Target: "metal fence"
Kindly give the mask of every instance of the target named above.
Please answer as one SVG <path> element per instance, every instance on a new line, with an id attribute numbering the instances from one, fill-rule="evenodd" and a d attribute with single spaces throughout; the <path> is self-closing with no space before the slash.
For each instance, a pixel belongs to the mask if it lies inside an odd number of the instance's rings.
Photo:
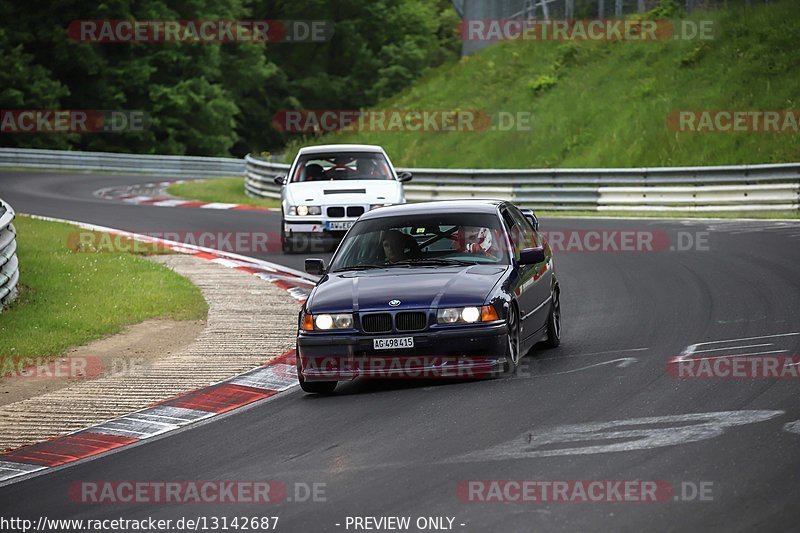
<path id="1" fill-rule="evenodd" d="M 650 11 L 659 4 L 659 0 L 453 0 L 453 4 L 461 19 L 526 19 L 601 19 L 624 16 Z M 769 3 L 769 0 L 680 0 L 676 3 L 688 14 L 696 10 L 706 10 L 727 7 L 737 4 L 744 5 Z M 470 54 L 491 44 L 491 41 L 475 41 L 465 40 L 462 44 L 462 56 Z"/>
<path id="2" fill-rule="evenodd" d="M 405 186 L 407 201 L 419 201 L 470 198 L 496 198 L 510 200 L 519 205 L 541 210 L 614 211 L 745 211 L 800 210 L 800 163 L 787 164 L 704 167 L 679 167 L 612 169 L 540 169 L 502 170 L 409 168 L 397 170 L 412 172 L 414 180 Z M 274 163 L 247 156 L 245 160 L 245 189 L 250 196 L 279 198 L 281 187 L 274 182 L 274 177 L 288 174 L 289 165 Z"/>
<path id="3" fill-rule="evenodd" d="M 13 209 L 0 198 L 0 313 L 6 304 L 10 303 L 16 296 L 19 276 L 18 265 L 18 261 L 16 253 L 16 231 L 12 223 L 15 217 L 15 213 Z"/>
<path id="4" fill-rule="evenodd" d="M 16 167 L 48 169 L 151 174 L 165 176 L 196 177 L 231 176 L 241 176 L 244 171 L 244 161 L 240 159 L 208 157 L 158 155 L 148 155 L 71 151 L 7 148 L 0 148 L 0 167 Z"/>
<path id="5" fill-rule="evenodd" d="M 794 210 L 800 207 L 800 163 L 787 164 L 708 167 L 682 167 L 615 169 L 537 169 L 503 170 L 410 168 L 415 180 L 405 186 L 407 200 L 412 201 L 464 198 L 498 198 L 511 200 L 520 205 L 542 210 L 618 211 L 741 211 Z M 17 167 L 124 172 L 186 177 L 227 176 L 245 176 L 245 189 L 250 196 L 280 198 L 280 186 L 274 183 L 274 177 L 287 174 L 289 166 L 248 156 L 244 159 L 177 156 L 162 156 L 0 148 L 0 167 Z"/>

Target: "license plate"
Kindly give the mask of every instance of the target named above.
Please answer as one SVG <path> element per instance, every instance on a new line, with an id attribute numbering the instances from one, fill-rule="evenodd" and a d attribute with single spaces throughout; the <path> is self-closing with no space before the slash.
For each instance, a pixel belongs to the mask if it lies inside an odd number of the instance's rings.
<path id="1" fill-rule="evenodd" d="M 384 349 L 414 348 L 414 341 L 413 337 L 406 337 L 404 338 L 379 338 L 373 339 L 373 345 L 375 350 Z"/>
<path id="2" fill-rule="evenodd" d="M 344 230 L 345 231 L 350 229 L 353 224 L 353 221 L 339 221 L 335 222 L 327 222 L 327 229 L 330 231 L 340 231 Z"/>

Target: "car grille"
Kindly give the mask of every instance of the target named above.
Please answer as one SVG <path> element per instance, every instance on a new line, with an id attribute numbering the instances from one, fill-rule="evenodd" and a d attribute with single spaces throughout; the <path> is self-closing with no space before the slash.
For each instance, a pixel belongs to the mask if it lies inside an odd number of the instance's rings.
<path id="1" fill-rule="evenodd" d="M 347 216 L 350 217 L 357 217 L 361 216 L 364 212 L 364 208 L 361 206 L 352 206 L 347 208 Z"/>
<path id="2" fill-rule="evenodd" d="M 387 313 L 381 313 L 377 314 L 371 314 L 362 316 L 362 327 L 365 332 L 370 333 L 378 333 L 391 331 L 391 315 Z"/>
<path id="3" fill-rule="evenodd" d="M 426 314 L 422 312 L 401 312 L 396 315 L 395 320 L 395 326 L 398 331 L 417 331 L 425 329 L 426 325 Z"/>
<path id="4" fill-rule="evenodd" d="M 344 207 L 329 207 L 327 210 L 328 217 L 335 218 L 343 218 L 345 215 L 345 211 Z"/>

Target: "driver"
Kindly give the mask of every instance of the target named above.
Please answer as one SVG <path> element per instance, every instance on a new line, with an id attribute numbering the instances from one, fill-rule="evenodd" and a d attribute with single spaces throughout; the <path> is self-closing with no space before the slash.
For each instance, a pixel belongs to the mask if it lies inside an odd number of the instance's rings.
<path id="1" fill-rule="evenodd" d="M 406 251 L 408 242 L 407 240 L 408 236 L 397 230 L 392 229 L 387 231 L 384 235 L 382 240 L 382 244 L 385 256 L 388 262 L 395 263 L 409 258 L 409 254 Z"/>
<path id="2" fill-rule="evenodd" d="M 375 159 L 359 159 L 357 162 L 358 171 L 361 175 L 373 177 L 383 177 L 384 175 L 380 165 Z"/>
<path id="3" fill-rule="evenodd" d="M 324 170 L 322 166 L 316 163 L 313 163 L 306 166 L 305 171 L 305 181 L 314 181 L 321 180 L 325 179 L 325 175 Z"/>

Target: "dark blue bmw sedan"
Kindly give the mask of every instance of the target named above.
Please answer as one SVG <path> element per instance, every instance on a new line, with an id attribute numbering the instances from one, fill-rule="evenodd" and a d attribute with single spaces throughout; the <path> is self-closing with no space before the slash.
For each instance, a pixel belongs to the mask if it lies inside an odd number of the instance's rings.
<path id="1" fill-rule="evenodd" d="M 495 375 L 513 372 L 522 356 L 538 341 L 551 347 L 559 345 L 561 334 L 559 284 L 555 273 L 551 248 L 538 230 L 538 221 L 532 211 L 519 209 L 510 202 L 487 200 L 460 200 L 399 205 L 379 208 L 362 215 L 348 232 L 327 267 L 321 259 L 306 259 L 305 271 L 322 276 L 300 312 L 297 340 L 297 367 L 300 384 L 306 392 L 331 393 L 339 381 L 358 377 L 437 378 Z"/>

